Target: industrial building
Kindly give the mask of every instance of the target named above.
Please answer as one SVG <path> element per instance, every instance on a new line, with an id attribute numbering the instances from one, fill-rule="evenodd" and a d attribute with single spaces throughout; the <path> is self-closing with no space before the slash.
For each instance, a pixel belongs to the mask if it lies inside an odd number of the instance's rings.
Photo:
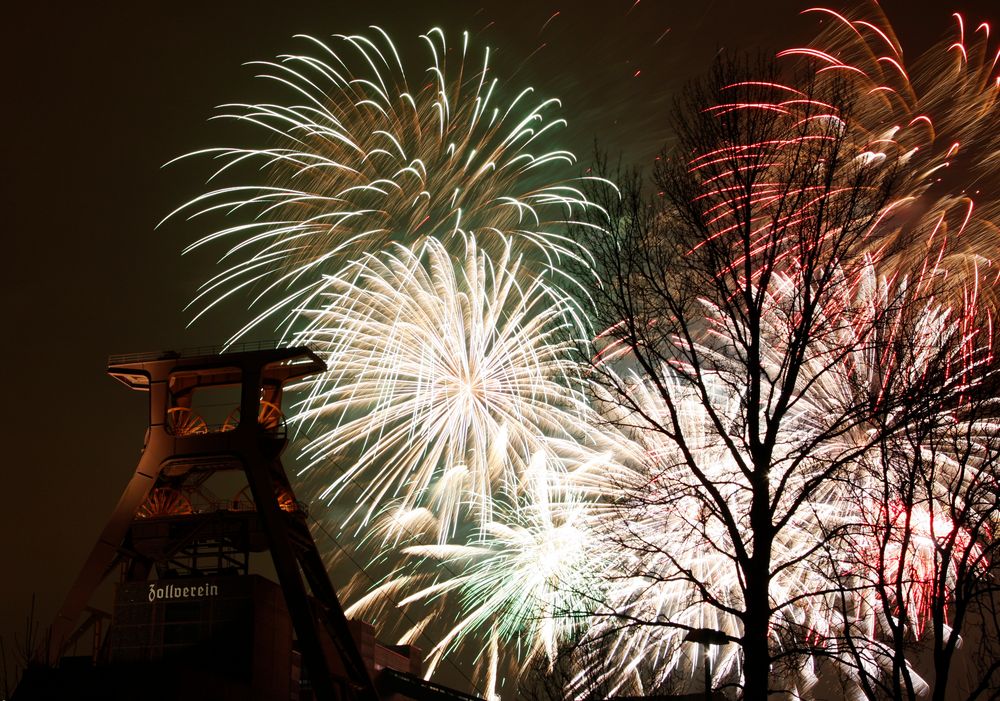
<path id="1" fill-rule="evenodd" d="M 67 596 L 32 664 L 15 692 L 14 701 L 92 699 L 186 701 L 377 701 L 393 699 L 476 701 L 475 697 L 421 679 L 421 651 L 411 646 L 382 645 L 366 622 L 347 619 L 308 527 L 306 506 L 297 500 L 279 458 L 288 441 L 281 399 L 286 384 L 323 371 L 324 363 L 307 347 L 278 348 L 271 344 L 253 344 L 221 352 L 216 349 L 112 356 L 107 372 L 130 389 L 149 393 L 149 425 L 141 458 L 119 502 Z M 98 586 L 117 576 L 113 611 L 103 611 L 91 604 Z M 269 556 L 278 581 L 252 572 L 251 560 Z M 92 652 L 88 656 L 72 654 L 85 638 Z"/>

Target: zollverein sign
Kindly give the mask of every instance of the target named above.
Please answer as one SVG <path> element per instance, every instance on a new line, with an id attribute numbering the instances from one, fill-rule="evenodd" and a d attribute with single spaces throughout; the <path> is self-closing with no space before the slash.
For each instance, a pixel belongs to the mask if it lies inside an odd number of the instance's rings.
<path id="1" fill-rule="evenodd" d="M 195 598 L 199 599 L 218 596 L 219 588 L 217 584 L 204 583 L 200 584 L 186 584 L 180 585 L 151 582 L 148 588 L 148 600 L 152 602 L 162 600 L 188 599 Z"/>

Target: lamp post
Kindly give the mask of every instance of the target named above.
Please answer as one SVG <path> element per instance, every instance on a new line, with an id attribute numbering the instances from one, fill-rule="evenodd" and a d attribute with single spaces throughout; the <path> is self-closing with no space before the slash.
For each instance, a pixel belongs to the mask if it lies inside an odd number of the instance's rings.
<path id="1" fill-rule="evenodd" d="M 704 691 L 706 701 L 710 701 L 712 693 L 712 676 L 709 651 L 711 646 L 721 646 L 729 643 L 729 637 L 724 633 L 715 629 L 701 628 L 690 630 L 684 638 L 685 642 L 695 643 L 703 646 Z"/>

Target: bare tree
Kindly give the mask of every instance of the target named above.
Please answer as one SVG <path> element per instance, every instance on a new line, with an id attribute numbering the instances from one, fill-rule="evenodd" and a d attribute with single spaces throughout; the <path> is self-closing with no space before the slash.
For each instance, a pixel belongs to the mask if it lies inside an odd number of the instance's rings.
<path id="1" fill-rule="evenodd" d="M 30 608 L 25 618 L 25 624 L 23 636 L 19 636 L 15 633 L 13 637 L 13 643 L 10 647 L 0 635 L 0 695 L 4 700 L 12 697 L 25 673 L 34 662 L 37 651 L 41 643 L 45 642 L 47 631 L 43 637 L 40 629 L 40 625 L 36 615 L 36 598 L 33 593 Z"/>
<path id="2" fill-rule="evenodd" d="M 880 286 L 871 265 L 871 233 L 892 196 L 896 178 L 892 159 L 868 152 L 844 126 L 852 106 L 838 86 L 785 88 L 771 64 L 721 61 L 706 81 L 690 90 L 677 108 L 675 146 L 664 154 L 653 176 L 657 195 L 647 200 L 636 176 L 620 177 L 620 192 L 603 198 L 611 229 L 596 235 L 583 228 L 602 284 L 593 293 L 602 330 L 592 370 L 611 421 L 623 432 L 666 447 L 646 450 L 650 464 L 646 483 L 625 490 L 622 547 L 640 551 L 633 571 L 622 574 L 644 582 L 687 586 L 693 608 L 710 611 L 722 640 L 737 646 L 743 698 L 760 699 L 785 688 L 780 669 L 793 669 L 819 646 L 811 609 L 837 589 L 821 569 L 825 547 L 843 531 L 835 486 L 854 477 L 864 457 L 923 413 L 937 410 L 944 387 L 930 386 L 934 373 L 912 373 L 904 363 L 879 364 L 883 349 L 899 342 L 910 309 L 925 302 Z M 689 634 L 700 628 L 692 618 L 621 606 L 615 612 L 623 625 L 666 628 Z M 638 522 L 658 519 L 684 522 L 686 537 L 665 542 Z M 692 565 L 691 550 L 699 548 L 719 563 L 707 573 Z"/>
<path id="3" fill-rule="evenodd" d="M 940 396 L 940 409 L 917 418 L 881 440 L 876 459 L 871 460 L 872 480 L 854 485 L 855 500 L 861 505 L 858 528 L 847 535 L 854 546 L 836 549 L 843 594 L 840 599 L 844 619 L 853 622 L 845 627 L 843 643 L 863 692 L 868 699 L 913 700 L 930 696 L 935 701 L 997 697 L 997 677 L 1000 673 L 995 634 L 988 627 L 996 624 L 995 605 L 999 591 L 995 567 L 1000 545 L 994 534 L 1000 513 L 1000 443 L 995 380 L 988 348 L 971 335 L 951 338 L 952 352 L 935 384 L 954 389 Z M 960 675 L 953 670 L 957 651 L 967 637 L 978 652 Z"/>

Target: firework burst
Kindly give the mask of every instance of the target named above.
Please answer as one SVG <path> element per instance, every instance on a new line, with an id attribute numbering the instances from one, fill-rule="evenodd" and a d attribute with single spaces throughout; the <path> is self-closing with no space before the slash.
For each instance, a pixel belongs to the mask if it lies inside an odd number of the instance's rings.
<path id="1" fill-rule="evenodd" d="M 492 519 L 471 535 L 446 543 L 431 543 L 442 527 L 427 509 L 392 508 L 380 519 L 379 530 L 398 547 L 400 562 L 379 586 L 371 589 L 355 603 L 350 612 L 382 616 L 390 606 L 411 610 L 419 621 L 401 637 L 405 643 L 433 630 L 429 674 L 434 672 L 446 655 L 469 649 L 478 660 L 487 698 L 496 698 L 502 676 L 515 675 L 537 658 L 554 663 L 560 644 L 574 639 L 586 624 L 588 615 L 604 600 L 605 577 L 616 556 L 600 538 L 597 526 L 600 509 L 586 486 L 624 469 L 608 455 L 560 442 L 546 442 L 518 471 L 511 470 L 493 497 Z"/>
<path id="2" fill-rule="evenodd" d="M 278 84 L 291 99 L 283 104 L 233 104 L 223 106 L 216 118 L 251 126 L 270 146 L 209 148 L 183 157 L 210 157 L 219 164 L 209 182 L 233 181 L 194 198 L 171 214 L 222 222 L 217 229 L 190 245 L 186 251 L 229 242 L 221 257 L 222 270 L 204 284 L 193 302 L 198 317 L 231 295 L 247 294 L 258 313 L 237 335 L 268 319 L 294 322 L 297 307 L 324 285 L 324 275 L 336 273 L 365 254 L 394 242 L 409 245 L 431 237 L 448 244 L 474 235 L 480 249 L 499 255 L 511 240 L 543 267 L 558 274 L 558 264 L 585 254 L 562 234 L 563 224 L 589 205 L 576 180 L 562 175 L 575 158 L 565 150 L 546 150 L 543 144 L 565 121 L 550 114 L 560 106 L 557 99 L 536 100 L 530 87 L 504 101 L 498 80 L 491 76 L 488 48 L 476 62 L 466 33 L 457 51 L 446 43 L 444 32 L 435 29 L 422 36 L 431 60 L 424 73 L 409 75 L 387 33 L 374 27 L 371 36 L 337 36 L 329 43 L 303 35 L 303 53 L 281 55 L 276 61 L 252 63 L 261 77 Z"/>
<path id="3" fill-rule="evenodd" d="M 522 275 L 523 262 L 507 246 L 498 260 L 492 261 L 470 238 L 463 256 L 452 256 L 437 239 L 428 238 L 414 248 L 398 247 L 395 253 L 372 256 L 326 281 L 313 300 L 322 304 L 305 312 L 312 321 L 298 339 L 321 351 L 329 370 L 308 386 L 309 396 L 297 420 L 318 425 L 320 432 L 306 449 L 313 465 L 320 468 L 331 456 L 352 456 L 351 467 L 331 481 L 320 497 L 336 496 L 347 484 L 363 485 L 357 509 L 365 523 L 387 503 L 401 498 L 405 509 L 431 508 L 444 525 L 439 537 L 446 538 L 467 508 L 481 525 L 491 521 L 495 488 L 526 464 L 545 436 L 570 441 L 585 437 L 581 429 L 588 412 L 571 352 L 582 331 L 577 309 L 540 279 Z"/>
<path id="4" fill-rule="evenodd" d="M 955 37 L 940 44 L 911 64 L 904 59 L 903 49 L 883 11 L 874 2 L 850 17 L 821 7 L 805 11 L 831 20 L 829 27 L 810 46 L 788 50 L 778 54 L 807 60 L 821 80 L 842 80 L 850 86 L 854 101 L 849 127 L 867 140 L 867 157 L 900 165 L 902 180 L 901 194 L 887 211 L 872 243 L 884 261 L 883 273 L 950 278 L 952 296 L 960 303 L 983 279 L 988 283 L 984 301 L 996 309 L 1000 296 L 995 286 L 1000 276 L 1000 202 L 996 175 L 1000 161 L 1000 47 L 991 39 L 989 24 L 968 25 L 957 13 Z"/>
<path id="5" fill-rule="evenodd" d="M 506 598 L 475 602 L 514 568 L 523 575 L 541 572 L 553 550 L 542 535 L 571 540 L 584 502 L 563 494 L 542 505 L 565 458 L 537 458 L 561 444 L 564 453 L 594 456 L 588 408 L 572 350 L 590 334 L 586 316 L 571 295 L 586 298 L 584 287 L 565 273 L 568 261 L 586 268 L 588 253 L 564 235 L 565 225 L 591 206 L 580 189 L 583 180 L 565 175 L 573 154 L 544 147 L 565 121 L 557 116 L 558 100 L 537 98 L 530 87 L 507 95 L 490 70 L 490 51 L 472 51 L 467 34 L 453 47 L 437 28 L 421 37 L 430 59 L 417 73 L 409 72 L 386 32 L 374 27 L 367 36 L 301 37 L 303 51 L 252 64 L 288 98 L 285 102 L 225 105 L 216 118 L 238 122 L 266 145 L 212 148 L 187 155 L 217 162 L 208 190 L 170 214 L 206 222 L 209 231 L 186 250 L 222 246 L 221 271 L 203 285 L 193 303 L 197 318 L 228 298 L 248 298 L 252 316 L 234 338 L 265 322 L 277 324 L 286 340 L 309 344 L 326 358 L 329 371 L 308 384 L 295 421 L 313 435 L 305 449 L 308 478 L 332 507 L 325 520 L 364 534 L 359 545 L 374 563 L 433 561 L 472 571 L 442 588 L 461 604 L 446 642 L 434 649 L 432 670 L 448 651 L 476 636 L 491 651 L 488 675 L 496 685 L 499 640 L 526 647 L 529 657 L 550 653 L 562 630 L 551 612 L 562 605 L 554 588 L 558 571 L 528 584 L 509 578 Z M 411 605 L 426 603 L 426 581 L 404 573 L 372 591 L 358 590 L 360 611 L 386 611 L 385 590 L 405 592 Z M 454 562 L 443 553 L 463 552 Z"/>
<path id="6" fill-rule="evenodd" d="M 218 116 L 256 129 L 272 145 L 207 149 L 191 154 L 217 161 L 211 189 L 171 214 L 218 222 L 187 250 L 223 245 L 219 271 L 192 302 L 199 316 L 229 297 L 247 295 L 253 313 L 236 337 L 266 321 L 276 322 L 292 340 L 313 345 L 327 358 L 328 372 L 309 384 L 296 421 L 316 434 L 307 446 L 308 476 L 338 510 L 351 498 L 339 525 L 351 524 L 390 574 L 359 594 L 352 613 L 382 615 L 395 606 L 421 612 L 402 643 L 440 627 L 429 673 L 457 649 L 476 650 L 489 695 L 496 694 L 503 669 L 554 656 L 560 643 L 581 633 L 578 616 L 590 612 L 589 635 L 601 639 L 601 673 L 616 690 L 646 692 L 695 667 L 682 644 L 685 630 L 711 628 L 739 639 L 742 592 L 729 529 L 706 507 L 701 483 L 691 477 L 692 461 L 717 485 L 740 526 L 747 527 L 750 495 L 737 451 L 747 424 L 730 340 L 749 332 L 725 327 L 723 314 L 704 303 L 709 342 L 694 351 L 719 372 L 708 400 L 664 368 L 672 404 L 681 408 L 685 449 L 647 423 L 665 423 L 663 400 L 644 378 L 626 372 L 620 380 L 642 417 L 617 416 L 613 396 L 590 404 L 572 349 L 591 334 L 585 309 L 562 290 L 565 260 L 587 265 L 588 253 L 560 232 L 592 204 L 563 172 L 573 155 L 540 146 L 564 121 L 550 116 L 558 101 L 537 101 L 529 88 L 506 100 L 489 67 L 489 51 L 477 60 L 466 36 L 456 50 L 437 29 L 421 37 L 431 57 L 425 74 L 409 74 L 388 35 L 375 28 L 369 36 L 301 37 L 307 50 L 255 65 L 293 99 L 283 104 L 229 104 Z M 993 286 L 1000 271 L 998 208 L 991 179 L 1000 161 L 997 60 L 985 25 L 968 32 L 959 17 L 959 39 L 906 69 L 898 42 L 882 15 L 853 20 L 819 9 L 836 19 L 814 46 L 782 52 L 812 62 L 821 78 L 844 76 L 858 98 L 850 114 L 839 114 L 794 88 L 773 84 L 774 104 L 742 104 L 739 90 L 761 91 L 758 83 L 731 86 L 727 101 L 710 110 L 719 117 L 749 109 L 774 112 L 772 138 L 695 157 L 713 239 L 734 231 L 731 185 L 741 169 L 723 172 L 734 150 L 768 170 L 753 203 L 765 216 L 753 222 L 752 256 L 767 248 L 781 261 L 762 329 L 769 377 L 781 375 L 794 312 L 796 255 L 785 233 L 805 226 L 848 185 L 820 203 L 811 184 L 789 194 L 780 180 L 786 160 L 849 131 L 850 164 L 903 164 L 905 193 L 880 216 L 865 264 L 842 272 L 841 295 L 824 311 L 828 324 L 809 354 L 781 446 L 817 445 L 807 460 L 788 452 L 774 459 L 796 469 L 771 475 L 788 499 L 824 471 L 823 462 L 856 455 L 849 479 L 863 479 L 872 431 L 853 416 L 832 440 L 817 440 L 863 400 L 878 405 L 893 371 L 914 382 L 944 347 L 960 349 L 948 361 L 957 387 L 979 363 L 980 297 L 998 298 Z M 830 578 L 813 546 L 817 535 L 857 520 L 857 504 L 837 481 L 816 487 L 774 540 L 775 634 L 832 638 L 843 623 L 821 595 Z M 874 320 L 908 295 L 926 300 L 915 320 L 886 326 L 895 339 L 865 337 Z M 935 544 L 917 513 L 916 553 L 895 552 L 920 567 Z M 740 677 L 738 651 L 713 652 L 716 680 Z M 902 333 L 916 339 L 905 369 L 884 353 Z M 906 570 L 910 596 L 919 608 L 927 573 Z M 816 682 L 809 662 L 790 683 L 803 694 Z M 641 507 L 622 519 L 621 493 L 641 494 Z M 944 278 L 954 281 L 949 305 L 934 300 Z M 607 424 L 629 425 L 626 435 L 605 436 Z M 621 620 L 666 622 L 622 627 Z M 725 419 L 727 449 L 716 418 Z"/>

